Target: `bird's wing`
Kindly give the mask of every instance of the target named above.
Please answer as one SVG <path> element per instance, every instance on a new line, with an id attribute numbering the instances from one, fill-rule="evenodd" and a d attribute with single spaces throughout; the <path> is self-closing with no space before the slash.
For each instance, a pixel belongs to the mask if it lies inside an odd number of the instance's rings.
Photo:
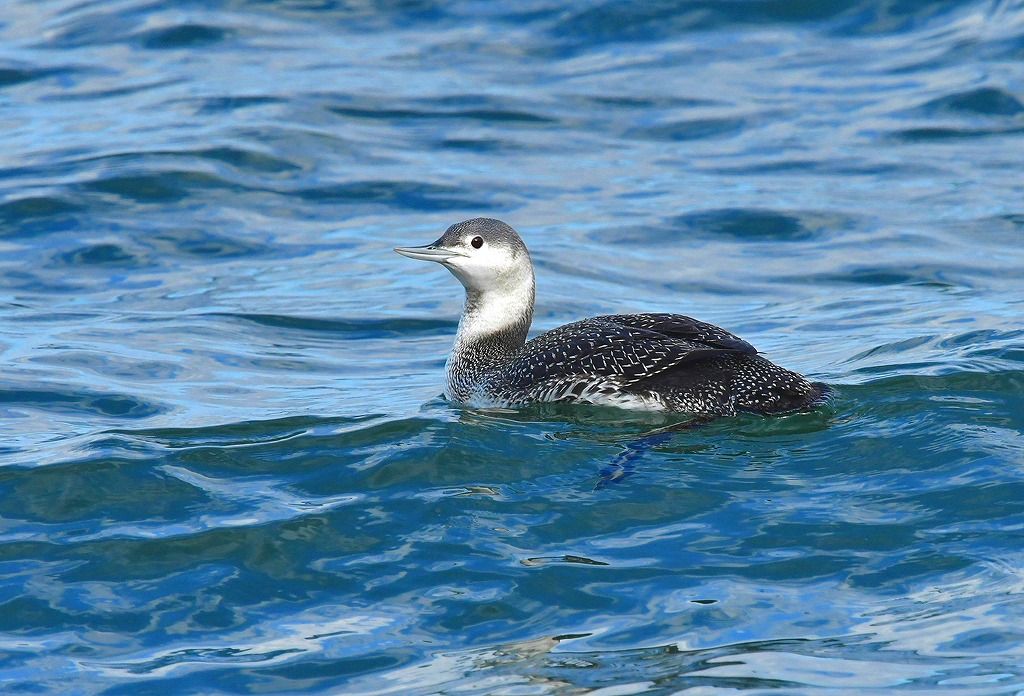
<path id="1" fill-rule="evenodd" d="M 574 392 L 589 383 L 599 383 L 622 388 L 686 362 L 723 354 L 752 351 L 749 345 L 721 330 L 721 335 L 732 338 L 739 343 L 738 347 L 693 340 L 681 336 L 633 325 L 620 319 L 643 321 L 639 317 L 660 315 L 624 315 L 592 318 L 557 328 L 528 342 L 520 352 L 502 368 L 496 378 L 503 387 L 518 393 L 532 393 L 535 397 L 550 401 L 564 391 L 564 396 L 579 395 Z"/>
<path id="2" fill-rule="evenodd" d="M 682 315 L 665 313 L 644 313 L 624 315 L 607 315 L 595 317 L 593 319 L 624 326 L 652 331 L 670 337 L 683 339 L 704 345 L 710 348 L 723 348 L 750 355 L 756 355 L 758 351 L 749 343 L 720 327 Z"/>

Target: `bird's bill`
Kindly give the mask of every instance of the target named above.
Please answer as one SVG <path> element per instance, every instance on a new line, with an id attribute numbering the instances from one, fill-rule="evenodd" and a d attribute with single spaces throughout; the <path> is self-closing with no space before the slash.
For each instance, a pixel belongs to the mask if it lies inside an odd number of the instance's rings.
<path id="1" fill-rule="evenodd" d="M 456 251 L 432 245 L 415 247 L 395 247 L 394 251 L 402 255 L 413 259 L 438 262 L 442 263 L 450 259 L 465 255 Z"/>

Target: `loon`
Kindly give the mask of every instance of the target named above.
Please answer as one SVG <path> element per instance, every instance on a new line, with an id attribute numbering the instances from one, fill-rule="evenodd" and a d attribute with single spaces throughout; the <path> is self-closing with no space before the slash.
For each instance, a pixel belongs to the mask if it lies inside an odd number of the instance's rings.
<path id="1" fill-rule="evenodd" d="M 527 341 L 534 311 L 535 278 L 529 251 L 514 228 L 496 219 L 475 218 L 451 226 L 438 240 L 426 246 L 394 248 L 395 252 L 410 258 L 440 263 L 462 283 L 466 292 L 465 307 L 458 326 L 454 346 L 446 364 L 446 396 L 453 401 L 479 407 L 512 407 L 539 402 L 573 402 L 710 416 L 727 416 L 747 411 L 767 415 L 789 413 L 824 403 L 830 390 L 827 385 L 808 380 L 761 357 L 749 343 L 719 327 L 678 314 L 652 313 L 596 316 L 556 328 Z"/>

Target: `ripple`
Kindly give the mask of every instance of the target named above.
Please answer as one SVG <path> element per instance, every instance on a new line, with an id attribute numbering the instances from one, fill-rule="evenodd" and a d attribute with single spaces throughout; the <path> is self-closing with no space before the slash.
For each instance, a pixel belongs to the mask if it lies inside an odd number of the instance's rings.
<path id="1" fill-rule="evenodd" d="M 141 501 L 152 516 L 143 525 L 155 530 L 190 517 L 189 509 L 210 501 L 206 494 L 185 482 L 170 476 L 155 476 L 147 461 L 105 457 L 42 467 L 0 470 L 3 483 L 15 495 L 0 500 L 0 513 L 7 522 L 5 533 L 8 537 L 35 538 L 41 541 L 62 542 L 72 531 L 66 526 L 59 532 L 48 525 L 73 522 L 76 530 L 74 537 L 80 539 L 83 531 L 96 534 L 124 522 L 138 522 L 137 507 Z M 11 526 L 16 519 L 23 522 L 20 526 Z M 84 529 L 81 523 L 89 523 Z"/>
<path id="2" fill-rule="evenodd" d="M 189 648 L 172 651 L 154 658 L 132 662 L 115 662 L 104 665 L 107 669 L 119 669 L 134 675 L 165 674 L 176 666 L 196 663 L 205 665 L 226 664 L 258 664 L 277 662 L 282 658 L 305 652 L 299 648 L 261 650 L 246 648 Z"/>
<path id="3" fill-rule="evenodd" d="M 838 158 L 821 160 L 813 159 L 794 159 L 789 157 L 776 161 L 766 161 L 762 159 L 750 164 L 708 167 L 707 171 L 724 175 L 762 176 L 773 173 L 785 174 L 812 174 L 818 176 L 889 177 L 902 177 L 934 174 L 936 167 L 904 162 L 881 162 L 869 159 L 849 158 Z"/>
<path id="4" fill-rule="evenodd" d="M 328 109 L 332 113 L 349 118 L 391 121 L 442 120 L 448 122 L 457 122 L 461 120 L 476 121 L 491 124 L 551 124 L 557 122 L 554 118 L 528 111 L 504 108 L 497 104 L 489 104 L 486 98 L 465 95 L 443 100 L 423 100 L 406 107 L 393 106 L 385 102 L 370 103 L 362 102 L 349 106 L 333 106 Z"/>
<path id="5" fill-rule="evenodd" d="M 86 208 L 72 198 L 54 195 L 32 196 L 12 199 L 0 204 L 0 236 L 22 236 L 29 237 L 65 231 L 78 225 L 79 215 L 85 212 Z"/>
<path id="6" fill-rule="evenodd" d="M 71 69 L 50 69 L 26 67 L 0 67 L 0 89 L 7 87 L 49 78 L 54 76 L 68 73 Z"/>
<path id="7" fill-rule="evenodd" d="M 736 135 L 743 131 L 747 125 L 746 120 L 741 118 L 695 118 L 626 130 L 626 137 L 674 142 L 730 136 Z"/>
<path id="8" fill-rule="evenodd" d="M 269 247 L 265 244 L 198 229 L 169 229 L 147 236 L 145 240 L 162 253 L 211 259 L 226 259 L 242 257 L 253 257 L 268 253 Z"/>
<path id="9" fill-rule="evenodd" d="M 761 239 L 773 241 L 795 241 L 816 237 L 827 231 L 849 228 L 852 224 L 850 219 L 833 213 L 818 213 L 808 212 L 786 213 L 769 210 L 739 209 L 725 209 L 699 212 L 679 216 L 668 221 L 669 225 L 688 235 L 697 234 L 731 237 L 742 239 Z"/>
<path id="10" fill-rule="evenodd" d="M 58 17 L 57 28 L 51 31 L 41 43 L 43 47 L 59 49 L 69 49 L 101 45 L 125 41 L 136 29 L 142 20 L 137 12 L 91 8 L 87 5 L 81 11 L 65 10 L 64 17 Z"/>
<path id="11" fill-rule="evenodd" d="M 295 0 L 283 3 L 271 2 L 264 0 L 237 0 L 233 4 L 253 12 L 269 14 L 292 20 L 302 20 L 326 23 L 340 31 L 359 33 L 404 28 L 423 24 L 429 26 L 451 16 L 449 4 L 433 0 L 404 0 L 396 5 L 390 2 L 361 2 L 325 3 L 314 0 Z"/>
<path id="12" fill-rule="evenodd" d="M 478 198 L 473 198 L 468 190 L 456 186 L 432 184 L 416 181 L 377 180 L 373 181 L 360 181 L 303 188 L 295 191 L 294 195 L 311 202 L 320 204 L 385 205 L 391 208 L 430 211 L 495 209 L 494 201 L 488 202 Z"/>
<path id="13" fill-rule="evenodd" d="M 162 428 L 123 430 L 112 432 L 157 443 L 172 448 L 208 447 L 212 446 L 231 447 L 246 445 L 259 445 L 280 442 L 308 432 L 315 426 L 321 424 L 335 424 L 340 426 L 363 423 L 366 419 L 331 419 L 326 421 L 309 417 L 291 417 L 264 421 L 254 421 L 202 427 L 180 428 Z"/>
<path id="14" fill-rule="evenodd" d="M 571 38 L 584 48 L 595 43 L 626 42 L 642 43 L 663 40 L 691 32 L 722 31 L 739 26 L 784 26 L 788 24 L 822 26 L 838 34 L 868 35 L 906 32 L 944 15 L 956 12 L 961 6 L 956 0 L 935 1 L 926 3 L 889 4 L 866 0 L 854 4 L 832 0 L 821 2 L 791 2 L 784 0 L 757 0 L 739 5 L 725 5 L 709 0 L 681 4 L 667 0 L 658 0 L 641 4 L 622 3 L 609 0 L 588 8 L 567 13 L 550 30 L 556 38 Z"/>
<path id="15" fill-rule="evenodd" d="M 60 103 L 70 102 L 77 103 L 99 102 L 108 99 L 115 99 L 157 91 L 181 83 L 180 78 L 154 78 L 128 82 L 127 84 L 123 81 L 112 87 L 102 87 L 90 88 L 88 81 L 83 88 L 71 90 L 62 90 L 53 92 L 40 97 L 41 101 Z"/>
<path id="16" fill-rule="evenodd" d="M 897 130 L 892 133 L 893 139 L 904 142 L 928 142 L 961 139 L 967 139 L 1018 135 L 1024 132 L 1024 127 L 1017 126 L 1009 127 L 959 127 L 937 126 L 920 127 Z"/>
<path id="17" fill-rule="evenodd" d="M 660 94 L 639 96 L 631 95 L 574 95 L 570 94 L 565 97 L 584 109 L 599 110 L 610 107 L 645 113 L 660 111 L 670 111 L 691 108 L 720 106 L 720 102 L 710 99 L 694 98 Z"/>
<path id="18" fill-rule="evenodd" d="M 239 190 L 241 187 L 217 176 L 201 172 L 191 171 L 161 171 L 157 172 L 107 176 L 82 185 L 84 191 L 113 195 L 140 203 L 155 204 L 164 204 L 178 202 L 188 198 L 196 189 L 232 189 Z"/>
<path id="19" fill-rule="evenodd" d="M 200 100 L 197 110 L 197 115 L 209 115 L 221 113 L 231 113 L 248 108 L 269 105 L 287 104 L 287 100 L 282 97 L 263 95 L 251 95 L 249 96 L 228 96 L 208 97 Z"/>
<path id="20" fill-rule="evenodd" d="M 117 377 L 136 382 L 163 382 L 181 377 L 182 373 L 181 365 L 174 360 L 133 360 L 107 351 L 66 349 L 55 355 L 46 353 L 29 357 L 28 361 L 36 364 L 56 366 L 86 370 L 100 377 Z"/>
<path id="21" fill-rule="evenodd" d="M 436 147 L 442 149 L 463 150 L 478 153 L 521 151 L 529 149 L 527 145 L 516 141 L 490 138 L 444 138 L 436 142 Z"/>
<path id="22" fill-rule="evenodd" d="M 197 172 L 185 171 L 176 171 L 167 165 L 169 160 L 193 160 L 193 162 L 210 162 L 229 165 L 234 170 L 262 175 L 290 173 L 304 170 L 303 166 L 282 157 L 275 156 L 251 146 L 221 145 L 223 146 L 194 149 L 130 151 L 107 154 L 98 157 L 82 158 L 77 163 L 93 165 L 100 164 L 120 168 L 127 166 L 146 164 L 160 167 L 160 171 L 138 173 L 144 176 L 166 174 L 170 176 L 186 177 Z M 206 173 L 198 173 L 201 177 Z"/>
<path id="23" fill-rule="evenodd" d="M 180 154 L 223 162 L 239 169 L 261 173 L 274 173 L 291 172 L 303 169 L 303 167 L 286 159 L 250 149 L 230 146 L 217 147 L 184 152 Z"/>
<path id="24" fill-rule="evenodd" d="M 595 240 L 603 243 L 641 245 L 653 245 L 676 244 L 682 239 L 730 238 L 739 240 L 793 242 L 806 240 L 822 236 L 830 232 L 848 229 L 855 225 L 853 219 L 836 213 L 801 211 L 782 211 L 740 208 L 701 211 L 689 213 L 668 219 L 660 225 L 649 225 L 642 227 L 599 231 L 590 235 Z"/>
<path id="25" fill-rule="evenodd" d="M 151 49 L 165 50 L 191 48 L 206 46 L 222 42 L 232 37 L 233 31 L 221 27 L 199 24 L 182 24 L 173 26 L 148 30 L 134 35 L 144 48 Z"/>
<path id="26" fill-rule="evenodd" d="M 53 412 L 62 412 L 83 413 L 109 417 L 139 419 L 155 415 L 163 411 L 163 407 L 128 394 L 104 393 L 93 393 L 82 390 L 58 389 L 42 389 L 35 386 L 20 386 L 9 385 L 0 389 L 0 402 L 8 408 L 17 409 L 42 409 Z"/>
<path id="27" fill-rule="evenodd" d="M 56 255 L 53 260 L 59 265 L 67 267 L 84 266 L 106 266 L 126 268 L 140 268 L 151 264 L 144 255 L 133 253 L 122 245 L 110 243 L 92 245 Z"/>
<path id="28" fill-rule="evenodd" d="M 939 115 L 944 114 L 994 116 L 1015 116 L 1024 112 L 1024 105 L 1014 94 L 996 87 L 981 87 L 932 100 L 922 105 L 919 109 L 926 113 Z"/>
<path id="29" fill-rule="evenodd" d="M 911 264 L 892 264 L 860 265 L 847 267 L 834 272 L 784 276 L 786 282 L 837 284 L 849 284 L 869 286 L 914 285 L 941 288 L 970 287 L 972 283 L 971 278 L 978 277 L 977 270 L 966 267 L 943 264 L 938 265 L 919 263 Z"/>
<path id="30" fill-rule="evenodd" d="M 227 316 L 271 327 L 316 332 L 339 333 L 352 340 L 381 338 L 386 337 L 451 335 L 457 327 L 457 321 L 449 320 L 414 319 L 372 319 L 350 320 L 328 320 L 305 317 L 245 314 L 224 314 Z"/>
<path id="31" fill-rule="evenodd" d="M 848 5 L 840 2 L 794 3 L 775 0 L 762 0 L 728 8 L 714 2 L 693 2 L 683 5 L 667 0 L 658 0 L 638 5 L 607 1 L 590 8 L 572 13 L 553 27 L 555 36 L 569 36 L 590 42 L 633 41 L 644 42 L 666 38 L 685 32 L 725 28 L 733 23 L 756 22 L 762 23 L 820 21 L 833 17 L 843 11 Z"/>
<path id="32" fill-rule="evenodd" d="M 874 661 L 851 660 L 795 654 L 783 650 L 755 651 L 739 655 L 732 655 L 708 659 L 705 667 L 690 673 L 692 677 L 727 681 L 738 680 L 748 683 L 752 682 L 766 686 L 775 685 L 780 681 L 806 686 L 834 689 L 850 688 L 863 689 L 893 688 L 935 676 L 937 671 L 925 665 L 902 665 L 895 663 L 888 663 L 883 666 Z"/>
<path id="33" fill-rule="evenodd" d="M 52 602 L 34 597 L 20 597 L 0 603 L 0 629 L 6 633 L 16 635 L 27 633 L 26 627 L 32 625 L 40 625 L 58 633 L 67 628 L 73 626 L 93 631 L 116 633 L 134 633 L 144 630 L 148 623 L 147 614 L 142 611 L 124 611 L 110 610 L 102 612 L 79 611 L 71 610 L 61 606 L 56 600 Z"/>
<path id="34" fill-rule="evenodd" d="M 520 561 L 522 565 L 530 567 L 545 565 L 553 563 L 572 563 L 584 565 L 597 566 L 607 566 L 611 564 L 605 562 L 585 557 L 570 555 L 564 555 L 560 556 L 538 557 L 525 558 Z"/>

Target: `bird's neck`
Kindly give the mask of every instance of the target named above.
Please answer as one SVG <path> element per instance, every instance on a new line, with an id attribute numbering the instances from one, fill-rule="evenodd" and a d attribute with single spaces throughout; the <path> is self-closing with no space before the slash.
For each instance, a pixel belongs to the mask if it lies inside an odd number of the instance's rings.
<path id="1" fill-rule="evenodd" d="M 525 343 L 532 322 L 535 294 L 535 285 L 532 273 L 528 277 L 496 289 L 483 290 L 467 289 L 465 306 L 459 325 L 453 349 L 447 365 L 447 374 L 450 394 L 459 400 L 466 400 L 465 391 L 484 373 L 495 368 L 520 350 Z"/>
<path id="2" fill-rule="evenodd" d="M 524 344 L 532 321 L 535 293 L 533 278 L 531 277 L 512 287 L 505 287 L 500 290 L 480 290 L 467 289 L 464 309 L 459 325 L 455 341 L 456 349 L 468 350 L 484 346 L 499 347 L 515 352 Z"/>

